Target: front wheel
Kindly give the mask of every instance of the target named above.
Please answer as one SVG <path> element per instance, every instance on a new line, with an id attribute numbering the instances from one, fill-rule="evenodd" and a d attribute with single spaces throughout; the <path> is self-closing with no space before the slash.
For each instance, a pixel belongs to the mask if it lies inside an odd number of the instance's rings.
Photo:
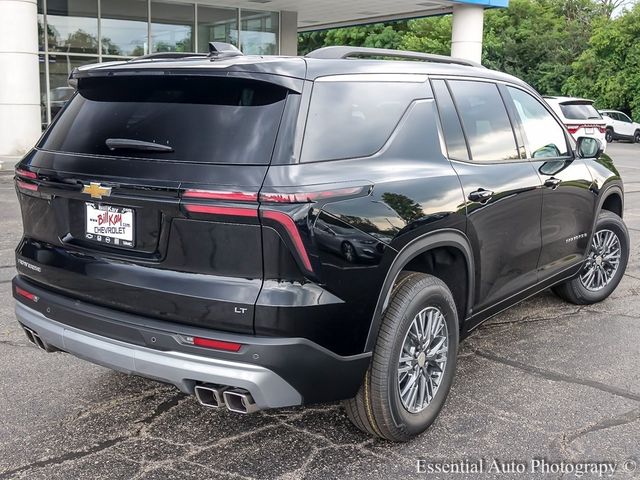
<path id="1" fill-rule="evenodd" d="M 627 228 L 620 217 L 610 211 L 602 211 L 598 218 L 588 254 L 583 267 L 578 276 L 569 281 L 554 287 L 553 291 L 562 298 L 574 304 L 582 305 L 596 303 L 605 299 L 613 292 L 620 282 L 626 269 L 629 255 L 629 238 Z"/>
<path id="2" fill-rule="evenodd" d="M 634 143 L 640 143 L 640 130 L 637 130 L 634 134 Z"/>
<path id="3" fill-rule="evenodd" d="M 455 371 L 458 342 L 458 319 L 453 297 L 445 284 L 437 278 L 426 274 L 411 272 L 402 278 L 395 286 L 381 325 L 371 364 L 356 397 L 344 402 L 347 415 L 356 426 L 365 432 L 392 441 L 407 441 L 421 433 L 433 423 L 443 406 L 451 386 Z"/>

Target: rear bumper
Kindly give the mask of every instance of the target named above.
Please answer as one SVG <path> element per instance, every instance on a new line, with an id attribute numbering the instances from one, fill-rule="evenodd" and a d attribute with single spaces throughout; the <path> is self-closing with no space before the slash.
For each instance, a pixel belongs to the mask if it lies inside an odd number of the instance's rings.
<path id="1" fill-rule="evenodd" d="M 209 383 L 247 389 L 260 409 L 273 408 L 337 400 L 355 396 L 370 360 L 370 354 L 341 357 L 305 339 L 297 338 L 275 338 L 240 335 L 181 325 L 138 316 L 78 301 L 53 293 L 17 277 L 13 279 L 17 318 L 20 323 L 37 334 L 47 347 L 60 350 L 97 364 L 125 373 L 138 375 L 174 385 L 185 393 L 193 394 L 195 385 L 201 383 Z M 239 352 L 224 352 L 185 344 L 182 340 L 186 336 L 199 336 L 243 344 Z M 15 293 L 16 285 L 38 296 L 38 302 L 30 301 Z"/>

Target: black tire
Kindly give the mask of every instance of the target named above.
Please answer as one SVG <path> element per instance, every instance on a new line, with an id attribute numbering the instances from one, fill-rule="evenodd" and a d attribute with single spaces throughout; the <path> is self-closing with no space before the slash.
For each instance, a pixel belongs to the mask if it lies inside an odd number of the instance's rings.
<path id="1" fill-rule="evenodd" d="M 609 211 L 601 211 L 596 223 L 594 235 L 599 231 L 608 230 L 614 233 L 617 237 L 620 244 L 620 259 L 617 269 L 611 278 L 605 286 L 599 290 L 595 291 L 588 289 L 581 280 L 581 276 L 588 267 L 588 262 L 576 277 L 551 289 L 561 298 L 573 304 L 582 305 L 597 303 L 607 298 L 616 288 L 624 275 L 628 261 L 629 255 L 629 236 L 626 226 L 620 217 Z M 591 248 L 593 252 L 593 242 Z"/>
<path id="2" fill-rule="evenodd" d="M 424 431 L 433 423 L 444 404 L 454 377 L 459 336 L 459 330 L 456 306 L 450 291 L 440 279 L 423 273 L 411 272 L 402 276 L 394 287 L 389 305 L 384 315 L 374 350 L 371 364 L 356 397 L 343 402 L 347 415 L 354 425 L 364 432 L 387 440 L 399 442 L 408 441 Z M 416 413 L 411 413 L 403 404 L 400 394 L 398 370 L 400 357 L 408 330 L 417 314 L 429 307 L 440 310 L 446 325 L 448 348 L 446 359 L 440 382 L 431 401 L 422 409 Z M 423 383 L 422 388 L 428 388 Z M 445 339 L 444 333 L 440 338 Z"/>
<path id="3" fill-rule="evenodd" d="M 605 139 L 607 143 L 612 143 L 613 141 L 613 133 L 612 129 L 608 128 L 607 127 L 605 135 Z"/>
<path id="4" fill-rule="evenodd" d="M 634 143 L 640 143 L 640 130 L 636 130 L 634 134 L 634 140 L 633 138 Z"/>

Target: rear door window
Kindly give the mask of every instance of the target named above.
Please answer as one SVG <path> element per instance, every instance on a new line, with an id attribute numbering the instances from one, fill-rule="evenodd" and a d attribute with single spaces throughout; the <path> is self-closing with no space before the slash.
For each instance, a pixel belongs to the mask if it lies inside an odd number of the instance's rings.
<path id="1" fill-rule="evenodd" d="M 323 161 L 370 156 L 382 148 L 413 101 L 427 97 L 428 88 L 425 82 L 343 81 L 319 81 L 314 84 L 305 131 L 301 157 L 302 162 Z"/>
<path id="2" fill-rule="evenodd" d="M 444 135 L 448 156 L 450 159 L 461 160 L 469 160 L 468 152 L 464 134 L 462 130 L 461 124 L 447 86 L 444 80 L 433 80 L 432 85 L 437 104 Z"/>
<path id="3" fill-rule="evenodd" d="M 80 78 L 77 92 L 39 146 L 50 151 L 200 163 L 231 164 L 269 164 L 287 94 L 287 90 L 269 83 L 237 78 L 224 78 L 208 76 L 158 76 Z M 127 140 L 169 147 L 163 149 L 127 148 Z"/>
<path id="4" fill-rule="evenodd" d="M 514 133 L 503 101 L 496 84 L 485 82 L 458 80 L 451 80 L 449 84 L 464 129 L 473 161 L 487 161 L 518 160 L 519 156 Z"/>

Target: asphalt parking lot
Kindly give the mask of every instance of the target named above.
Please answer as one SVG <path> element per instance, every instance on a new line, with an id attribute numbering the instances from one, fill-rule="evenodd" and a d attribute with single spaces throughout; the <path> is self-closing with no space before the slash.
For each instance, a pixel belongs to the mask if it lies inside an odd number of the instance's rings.
<path id="1" fill-rule="evenodd" d="M 614 478 L 640 478 L 640 469 L 633 471 L 634 461 L 640 465 L 640 228 L 640 145 L 616 144 L 607 147 L 626 183 L 625 219 L 631 234 L 631 257 L 626 276 L 612 297 L 601 304 L 585 307 L 568 305 L 546 292 L 490 320 L 462 344 L 456 379 L 445 408 L 431 429 L 413 442 L 398 445 L 370 439 L 351 425 L 338 404 L 302 409 L 277 410 L 246 416 L 201 407 L 193 397 L 186 396 L 171 387 L 114 372 L 61 353 L 46 354 L 30 345 L 14 319 L 10 280 L 14 274 L 14 248 L 21 234 L 20 216 L 10 174 L 0 174 L 0 408 L 0 478 L 52 479 L 114 478 L 135 479 L 352 478 L 445 478 L 442 474 L 416 473 L 418 458 L 432 462 L 491 461 L 528 463 L 534 458 L 565 462 L 602 461 L 617 463 Z M 527 478 L 576 478 L 574 473 L 549 472 L 533 476 L 529 470 Z M 494 470 L 481 478 L 505 477 Z"/>

